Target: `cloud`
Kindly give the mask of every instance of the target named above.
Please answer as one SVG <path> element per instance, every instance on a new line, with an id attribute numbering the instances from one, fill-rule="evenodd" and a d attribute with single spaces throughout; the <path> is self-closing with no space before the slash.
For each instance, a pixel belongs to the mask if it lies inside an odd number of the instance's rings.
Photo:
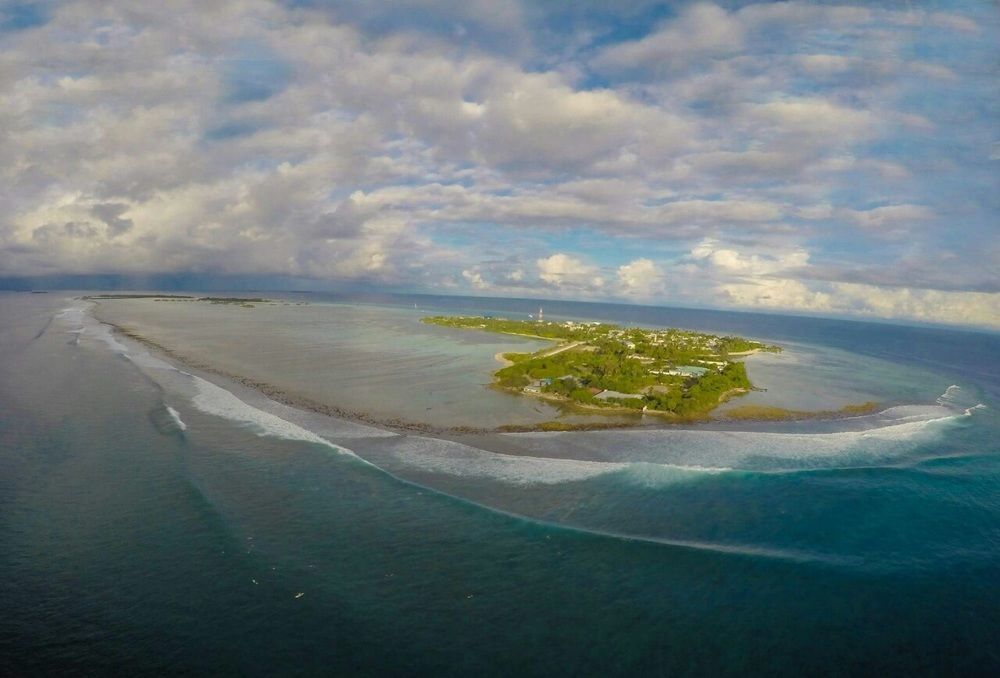
<path id="1" fill-rule="evenodd" d="M 725 301 L 734 306 L 783 310 L 793 310 L 815 312 L 830 312 L 834 310 L 833 299 L 829 293 L 813 290 L 800 281 L 784 278 L 755 280 L 751 282 L 725 283 L 718 287 Z"/>
<path id="2" fill-rule="evenodd" d="M 637 286 L 632 292 L 627 294 L 626 286 L 620 278 L 609 285 L 600 268 L 580 258 L 569 256 L 563 253 L 556 253 L 546 257 L 537 259 L 532 266 L 527 267 L 515 256 L 486 260 L 461 270 L 454 283 L 458 288 L 465 287 L 476 292 L 490 292 L 496 294 L 512 293 L 522 295 L 536 296 L 540 293 L 562 297 L 580 295 L 588 297 L 606 293 L 616 293 L 620 290 L 623 295 L 638 296 L 643 289 L 647 272 L 643 270 L 644 264 L 639 261 L 631 281 Z M 621 266 L 621 270 L 628 271 L 631 264 Z"/>
<path id="3" fill-rule="evenodd" d="M 901 225 L 910 225 L 914 223 L 930 219 L 935 215 L 927 207 L 919 205 L 902 204 L 900 205 L 891 205 L 865 210 L 854 211 L 849 213 L 852 220 L 859 225 L 866 228 L 880 229 L 888 226 Z"/>
<path id="4" fill-rule="evenodd" d="M 894 24 L 905 26 L 929 26 L 967 33 L 977 33 L 982 30 L 981 26 L 969 17 L 945 12 L 930 12 L 912 9 L 906 12 L 891 13 L 890 19 Z"/>
<path id="5" fill-rule="evenodd" d="M 104 203 L 94 205 L 91 209 L 91 213 L 107 226 L 109 235 L 113 237 L 121 235 L 127 232 L 133 227 L 134 223 L 131 219 L 122 218 L 121 216 L 129 210 L 129 205 L 118 203 Z"/>
<path id="6" fill-rule="evenodd" d="M 747 106 L 745 113 L 748 117 L 778 135 L 810 141 L 815 140 L 823 142 L 833 136 L 839 140 L 860 140 L 873 134 L 878 119 L 870 112 L 839 105 L 826 99 L 811 97 L 798 97 Z"/>
<path id="7" fill-rule="evenodd" d="M 934 322 L 951 322 L 972 324 L 987 327 L 1000 327 L 1000 293 L 920 289 L 906 286 L 823 280 L 812 277 L 809 252 L 803 249 L 794 249 L 766 254 L 747 252 L 707 239 L 691 250 L 689 259 L 695 263 L 687 268 L 687 274 L 697 276 L 700 285 L 710 285 L 713 293 L 705 301 L 737 307 L 830 314 L 855 315 Z"/>
<path id="8" fill-rule="evenodd" d="M 481 273 L 479 271 L 472 269 L 466 269 L 462 271 L 462 276 L 473 288 L 481 290 L 489 288 L 490 286 L 483 278 Z"/>
<path id="9" fill-rule="evenodd" d="M 1000 327 L 1000 294 L 992 293 L 960 292 L 903 288 L 890 289 L 868 285 L 841 282 L 831 285 L 837 300 L 837 311 L 886 318 L 915 320 L 936 323 L 957 323 L 996 328 Z"/>
<path id="10" fill-rule="evenodd" d="M 742 49 L 744 38 L 743 25 L 724 10 L 713 4 L 699 3 L 688 7 L 676 18 L 663 24 L 658 30 L 639 40 L 611 46 L 598 55 L 594 63 L 595 67 L 612 70 L 627 70 L 646 69 L 655 72 L 678 70 L 696 59 L 737 53 Z"/>
<path id="11" fill-rule="evenodd" d="M 690 222 L 700 223 L 725 221 L 730 222 L 763 222 L 777 220 L 783 215 L 781 206 L 770 202 L 745 200 L 681 200 L 665 204 L 659 211 L 659 220 L 671 223 Z"/>
<path id="12" fill-rule="evenodd" d="M 361 235 L 364 224 L 377 213 L 377 207 L 367 204 L 364 192 L 357 191 L 348 198 L 342 201 L 333 211 L 323 213 L 311 223 L 311 233 L 314 237 L 328 239 L 337 239 L 357 237 Z"/>
<path id="13" fill-rule="evenodd" d="M 458 286 L 465 285 L 476 291 L 491 291 L 498 294 L 509 293 L 524 294 L 538 288 L 541 284 L 538 278 L 528 274 L 519 258 L 515 256 L 509 256 L 499 259 L 489 259 L 475 264 L 461 270 L 459 280 L 454 283 Z"/>
<path id="14" fill-rule="evenodd" d="M 986 11 L 971 7 L 948 13 L 797 2 L 744 3 L 731 10 L 709 3 L 683 3 L 660 23 L 648 27 L 649 5 L 536 5 L 408 0 L 403 3 L 240 2 L 151 4 L 65 0 L 38 11 L 4 10 L 0 39 L 0 268 L 5 277 L 58 273 L 200 273 L 311 277 L 421 289 L 452 289 L 736 305 L 811 308 L 881 308 L 838 283 L 867 284 L 875 288 L 984 293 L 996 288 L 997 253 L 984 244 L 995 240 L 995 126 L 988 115 L 995 46 Z"/>
<path id="15" fill-rule="evenodd" d="M 597 268 L 569 255 L 562 253 L 557 253 L 545 258 L 541 258 L 536 261 L 539 277 L 541 281 L 559 290 L 593 291 L 602 289 L 606 283 Z"/>
<path id="16" fill-rule="evenodd" d="M 808 251 L 798 248 L 772 253 L 744 253 L 735 248 L 725 246 L 712 239 L 705 239 L 691 250 L 690 258 L 699 262 L 705 262 L 727 274 L 745 276 L 763 276 L 798 269 L 807 265 L 810 257 Z"/>
<path id="17" fill-rule="evenodd" d="M 650 259 L 640 258 L 619 266 L 617 270 L 617 281 L 621 294 L 627 297 L 652 298 L 663 292 L 663 270 Z"/>
<path id="18" fill-rule="evenodd" d="M 808 54 L 795 57 L 804 72 L 816 76 L 826 76 L 843 74 L 857 67 L 860 60 L 856 57 L 851 57 L 833 54 Z"/>
<path id="19" fill-rule="evenodd" d="M 575 91 L 555 74 L 537 74 L 511 73 L 505 75 L 481 102 L 476 103 L 470 124 L 474 140 L 472 153 L 493 165 L 515 169 L 585 169 L 595 163 L 617 158 L 625 147 L 641 155 L 663 154 L 686 146 L 691 133 L 691 125 L 680 117 L 645 105 L 617 92 L 605 89 Z M 470 102 L 463 102 L 463 110 L 469 110 Z"/>

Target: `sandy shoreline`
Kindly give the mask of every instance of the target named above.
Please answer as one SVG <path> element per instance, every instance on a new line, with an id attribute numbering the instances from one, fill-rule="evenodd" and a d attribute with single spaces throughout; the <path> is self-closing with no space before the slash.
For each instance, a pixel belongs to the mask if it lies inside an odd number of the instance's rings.
<path id="1" fill-rule="evenodd" d="M 501 364 L 501 368 L 509 367 L 514 364 L 513 362 L 504 357 L 504 352 L 498 352 L 494 355 L 494 359 Z"/>

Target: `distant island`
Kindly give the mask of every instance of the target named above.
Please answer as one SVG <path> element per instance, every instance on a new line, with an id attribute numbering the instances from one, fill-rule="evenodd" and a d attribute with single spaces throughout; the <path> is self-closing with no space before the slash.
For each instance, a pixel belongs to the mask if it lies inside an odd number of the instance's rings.
<path id="1" fill-rule="evenodd" d="M 611 412 L 636 411 L 673 417 L 692 418 L 703 416 L 729 398 L 753 390 L 742 361 L 734 359 L 762 351 L 780 352 L 782 348 L 734 336 L 719 336 L 676 329 L 642 329 L 595 322 L 515 320 L 485 316 L 434 316 L 421 319 L 428 324 L 559 341 L 557 346 L 530 353 L 504 353 L 497 356 L 506 365 L 495 373 L 495 386 L 510 392 L 567 403 L 585 409 Z"/>
<path id="2" fill-rule="evenodd" d="M 207 302 L 211 304 L 233 306 L 244 308 L 254 308 L 258 304 L 264 304 L 275 305 L 280 303 L 269 299 L 257 297 L 214 297 L 210 296 L 198 297 L 187 295 L 161 294 L 143 294 L 128 293 L 124 294 L 102 294 L 86 295 L 80 298 L 85 300 L 98 301 L 121 300 L 151 300 L 155 302 Z M 308 305 L 308 302 L 281 302 L 281 305 Z"/>

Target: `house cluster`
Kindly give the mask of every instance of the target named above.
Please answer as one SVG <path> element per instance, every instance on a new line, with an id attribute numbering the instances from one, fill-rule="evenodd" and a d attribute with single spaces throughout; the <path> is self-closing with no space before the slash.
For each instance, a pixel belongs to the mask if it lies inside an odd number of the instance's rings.
<path id="1" fill-rule="evenodd" d="M 657 370 L 649 370 L 652 374 L 689 377 L 699 377 L 708 372 L 708 368 L 697 366 L 678 366 Z"/>
<path id="2" fill-rule="evenodd" d="M 523 388 L 523 391 L 527 393 L 541 393 L 543 388 L 552 384 L 555 379 L 549 378 L 533 379 L 528 385 Z M 570 375 L 564 375 L 556 380 L 564 380 L 574 378 Z"/>
<path id="3" fill-rule="evenodd" d="M 656 346 L 671 345 L 691 349 L 703 350 L 707 352 L 717 352 L 721 344 L 718 339 L 682 332 L 651 332 L 646 335 L 650 344 Z"/>

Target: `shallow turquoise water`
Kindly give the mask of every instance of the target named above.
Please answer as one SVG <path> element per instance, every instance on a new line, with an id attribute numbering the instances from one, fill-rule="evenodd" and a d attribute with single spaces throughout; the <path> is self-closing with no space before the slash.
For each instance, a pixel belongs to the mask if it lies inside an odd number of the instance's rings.
<path id="1" fill-rule="evenodd" d="M 839 360 L 836 370 L 852 389 L 849 370 L 881 377 L 864 381 L 888 407 L 878 415 L 844 422 L 686 430 L 506 436 L 506 454 L 418 437 L 401 437 L 284 410 L 246 392 L 230 393 L 150 359 L 133 346 L 117 347 L 81 315 L 58 313 L 72 302 L 52 295 L 0 295 L 0 654 L 6 671 L 23 676 L 56 670 L 90 673 L 313 674 L 745 674 L 991 674 L 1000 666 L 1000 453 L 996 395 L 996 336 L 847 323 L 850 339 L 829 332 L 822 347 L 808 320 L 758 317 L 755 332 L 742 314 L 730 314 L 734 332 L 800 342 L 802 355 Z"/>
<path id="2" fill-rule="evenodd" d="M 484 388 L 499 365 L 494 354 L 513 351 L 532 352 L 552 342 L 442 328 L 419 322 L 425 314 L 418 309 L 319 303 L 307 305 L 261 305 L 252 310 L 234 306 L 140 300 L 125 300 L 103 303 L 98 315 L 119 325 L 133 328 L 189 357 L 203 360 L 228 372 L 268 383 L 309 399 L 351 411 L 376 414 L 382 419 L 399 419 L 442 426 L 490 427 L 502 424 L 544 421 L 555 417 L 557 410 L 542 401 L 522 398 Z"/>

